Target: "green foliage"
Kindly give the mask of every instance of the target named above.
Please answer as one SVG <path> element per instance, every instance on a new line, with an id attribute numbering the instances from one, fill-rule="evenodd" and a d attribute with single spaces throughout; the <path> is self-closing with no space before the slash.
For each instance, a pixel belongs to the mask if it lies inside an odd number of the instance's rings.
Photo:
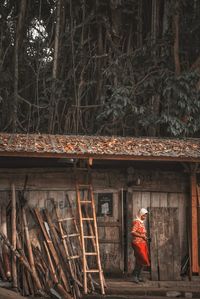
<path id="1" fill-rule="evenodd" d="M 200 79 L 200 75 L 195 72 L 185 72 L 178 77 L 172 76 L 166 78 L 165 83 L 162 94 L 162 103 L 163 107 L 162 112 L 159 123 L 166 125 L 167 131 L 171 134 L 175 136 L 190 136 L 200 130 L 200 120 L 199 116 L 200 112 L 200 93 L 197 87 Z"/>
<path id="2" fill-rule="evenodd" d="M 198 136 L 200 132 L 199 116 L 200 112 L 199 86 L 200 79 L 199 74 L 200 66 L 195 66 L 196 72 L 192 66 L 200 56 L 200 1 L 190 0 L 181 0 L 178 12 L 180 16 L 179 20 L 180 44 L 179 54 L 181 65 L 181 76 L 175 77 L 174 55 L 173 50 L 175 36 L 173 27 L 174 7 L 175 1 L 161 1 L 157 9 L 160 13 L 157 20 L 153 22 L 155 15 L 151 6 L 151 1 L 130 0 L 110 1 L 105 0 L 93 1 L 62 1 L 62 7 L 60 17 L 60 25 L 57 67 L 57 78 L 53 80 L 54 51 L 57 16 L 57 0 L 43 0 L 27 1 L 25 16 L 20 32 L 16 32 L 17 22 L 20 18 L 20 1 L 8 0 L 0 2 L 0 24 L 2 29 L 0 35 L 0 130 L 9 130 L 10 118 L 12 111 L 13 92 L 15 76 L 14 68 L 15 56 L 15 43 L 18 33 L 20 36 L 19 59 L 18 67 L 19 79 L 17 83 L 19 98 L 17 105 L 17 131 L 47 132 L 49 127 L 49 118 L 54 123 L 52 132 L 59 133 L 138 135 L 177 136 Z M 154 22 L 156 28 L 151 28 Z"/>
<path id="3" fill-rule="evenodd" d="M 109 87 L 107 93 L 108 91 L 109 96 L 104 100 L 105 102 L 103 111 L 98 115 L 98 120 L 102 121 L 103 120 L 104 121 L 112 119 L 114 121 L 118 121 L 116 120 L 122 119 L 129 113 L 136 115 L 141 115 L 145 109 L 141 106 L 137 106 L 134 100 L 134 98 L 132 94 L 132 91 L 130 87 L 121 86 L 115 88 Z"/>

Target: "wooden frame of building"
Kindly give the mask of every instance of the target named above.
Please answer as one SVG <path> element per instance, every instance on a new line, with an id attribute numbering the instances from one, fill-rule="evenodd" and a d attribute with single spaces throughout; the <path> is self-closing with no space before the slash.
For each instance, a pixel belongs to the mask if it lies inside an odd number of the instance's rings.
<path id="1" fill-rule="evenodd" d="M 200 143 L 198 139 L 173 139 L 85 136 L 38 135 L 8 134 L 1 133 L 0 138 L 0 165 L 1 169 L 0 182 L 1 195 L 7 197 L 10 182 L 15 180 L 18 190 L 23 184 L 24 175 L 28 174 L 30 178 L 28 189 L 30 190 L 29 199 L 31 205 L 36 201 L 38 206 L 48 205 L 48 198 L 52 196 L 58 198 L 62 194 L 63 198 L 67 195 L 74 197 L 74 176 L 72 172 L 74 162 L 85 160 L 91 167 L 97 202 L 97 214 L 102 247 L 102 260 L 107 272 L 130 272 L 133 266 L 134 258 L 130 246 L 130 239 L 129 232 L 132 219 L 138 208 L 144 206 L 151 209 L 150 218 L 150 226 L 154 227 L 153 242 L 151 246 L 152 270 L 154 279 L 166 279 L 158 276 L 169 270 L 164 268 L 158 270 L 159 262 L 168 251 L 160 250 L 164 243 L 164 239 L 167 235 L 169 246 L 177 245 L 176 237 L 180 236 L 180 246 L 175 246 L 175 251 L 181 252 L 182 260 L 188 254 L 190 261 L 190 269 L 192 274 L 199 274 L 199 236 L 198 232 L 199 220 L 198 166 L 200 161 Z M 179 278 L 175 277 L 180 271 L 181 263 L 176 254 L 168 257 L 179 261 L 173 264 L 175 270 L 170 277 L 175 280 Z M 157 229 L 154 219 L 162 224 L 166 221 L 166 225 L 161 234 Z M 62 200 L 57 203 L 65 210 L 65 202 Z M 44 203 L 44 190 L 48 195 Z M 174 228 L 170 231 L 166 230 L 168 226 Z M 184 240 L 188 238 L 188 245 Z M 68 193 L 63 193 L 66 188 Z M 115 256 L 120 252 L 120 256 Z"/>

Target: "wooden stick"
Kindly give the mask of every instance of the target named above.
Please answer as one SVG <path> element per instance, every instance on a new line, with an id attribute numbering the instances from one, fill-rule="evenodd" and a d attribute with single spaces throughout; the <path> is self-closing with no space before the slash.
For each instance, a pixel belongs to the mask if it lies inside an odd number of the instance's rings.
<path id="1" fill-rule="evenodd" d="M 53 286 L 53 282 L 50 278 L 50 273 L 48 265 L 47 267 L 48 260 L 46 264 L 45 258 L 42 255 L 43 252 L 45 254 L 45 251 L 41 252 L 39 249 L 39 248 L 33 246 L 33 251 L 35 259 L 35 263 L 37 270 L 38 268 L 38 273 L 40 273 L 40 276 L 43 283 L 45 289 L 50 290 Z M 46 258 L 46 255 L 45 256 Z"/>
<path id="2" fill-rule="evenodd" d="M 11 233 L 12 245 L 15 250 L 16 248 L 16 195 L 15 186 L 13 182 L 11 185 L 12 198 L 11 199 Z M 17 271 L 16 261 L 16 257 L 13 252 L 12 255 L 12 270 L 13 288 L 17 289 L 18 288 Z"/>
<path id="3" fill-rule="evenodd" d="M 17 249 L 14 249 L 14 248 L 6 236 L 1 232 L 0 233 L 0 237 L 6 246 L 12 251 L 19 260 L 20 263 L 22 263 L 31 275 L 33 277 L 35 284 L 38 278 L 36 277 L 34 272 L 30 266 L 28 262 L 25 258 L 25 254 L 20 253 Z"/>
<path id="4" fill-rule="evenodd" d="M 69 256 L 68 248 L 66 248 L 67 244 L 62 244 L 64 245 L 64 249 L 63 251 L 63 247 L 60 246 L 60 240 L 55 227 L 49 215 L 48 211 L 45 211 L 45 215 L 50 228 L 53 236 L 54 236 L 56 242 L 60 251 L 64 262 L 64 266 L 67 267 L 68 270 L 71 276 L 70 279 L 73 279 L 73 282 L 75 282 L 80 286 L 82 287 L 82 284 L 78 278 L 76 274 L 75 261 L 72 259 L 70 259 L 70 254 Z M 62 243 L 64 243 L 63 241 L 64 239 L 62 238 Z M 61 225 L 60 221 L 59 224 L 60 225 Z M 73 268 L 71 267 L 74 266 Z M 58 221 L 58 218 L 57 219 Z M 60 226 L 59 227 L 60 229 Z M 64 235 L 64 232 L 63 233 Z"/>
<path id="5" fill-rule="evenodd" d="M 25 272 L 25 270 L 22 264 L 23 269 L 22 270 L 22 295 L 24 296 L 28 296 L 30 294 L 29 289 L 27 278 L 27 276 Z"/>
<path id="6" fill-rule="evenodd" d="M 48 249 L 49 249 L 51 253 L 55 263 L 57 269 L 59 269 L 61 278 L 65 287 L 67 292 L 69 292 L 69 284 L 66 277 L 65 273 L 64 273 L 62 268 L 60 267 L 60 263 L 58 255 L 53 245 L 52 241 L 49 237 L 43 222 L 43 220 L 38 209 L 36 208 L 35 207 L 34 211 L 39 224 L 43 234 L 44 238 L 48 245 Z"/>
<path id="7" fill-rule="evenodd" d="M 4 243 L 2 247 L 3 265 L 4 263 L 5 274 L 8 280 L 12 279 L 11 278 L 11 268 L 9 256 L 9 250 L 8 248 Z M 1 230 L 6 237 L 7 237 L 7 228 L 6 213 L 6 209 L 5 205 L 2 205 L 1 210 Z"/>
<path id="8" fill-rule="evenodd" d="M 59 235 L 58 237 L 58 233 L 52 220 L 48 212 L 48 211 L 45 210 L 44 213 L 48 224 L 51 232 L 51 236 L 53 241 L 58 248 L 64 262 L 66 261 L 66 257 L 65 255 L 64 248 L 59 245 L 61 245 Z"/>
<path id="9" fill-rule="evenodd" d="M 67 299 L 73 299 L 70 294 L 68 294 L 60 283 L 59 283 L 55 270 L 50 254 L 46 241 L 44 241 L 44 246 L 47 254 L 50 270 L 51 276 L 53 281 L 56 285 L 57 288 L 59 292 L 62 296 L 62 298 Z"/>
<path id="10" fill-rule="evenodd" d="M 6 281 L 7 280 L 3 265 L 3 261 L 0 255 L 0 274 L 3 281 Z"/>
<path id="11" fill-rule="evenodd" d="M 28 286 L 29 288 L 29 292 L 32 293 L 30 294 L 34 296 L 35 294 L 33 281 L 31 276 L 30 272 L 29 272 L 25 270 L 26 275 L 27 279 Z"/>
<path id="12" fill-rule="evenodd" d="M 2 246 L 2 251 L 3 263 L 5 268 L 5 272 L 6 276 L 9 281 L 11 280 L 11 268 L 9 256 L 9 251 L 8 247 L 4 244 Z"/>
<path id="13" fill-rule="evenodd" d="M 34 292 L 29 292 L 29 287 L 28 274 L 30 278 L 30 275 L 26 270 L 23 264 L 21 265 L 22 279 L 22 295 L 26 295 L 25 296 L 30 294 L 34 294 Z M 23 256 L 26 261 L 27 261 L 27 259 L 24 252 L 22 248 L 22 244 L 18 234 L 17 232 L 16 239 L 16 245 L 17 249 L 22 256 Z"/>
<path id="14" fill-rule="evenodd" d="M 24 206 L 22 209 L 22 215 L 23 219 L 24 227 L 25 234 L 27 247 L 28 253 L 28 257 L 30 266 L 34 274 L 35 278 L 35 280 L 36 288 L 40 290 L 42 287 L 36 271 L 35 266 L 33 255 L 30 239 L 29 234 L 27 220 Z"/>

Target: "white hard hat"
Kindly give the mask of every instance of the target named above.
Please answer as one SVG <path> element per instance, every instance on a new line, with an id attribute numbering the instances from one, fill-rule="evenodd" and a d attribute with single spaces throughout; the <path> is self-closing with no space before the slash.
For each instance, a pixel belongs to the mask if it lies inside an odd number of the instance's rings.
<path id="1" fill-rule="evenodd" d="M 139 213 L 141 216 L 147 214 L 148 212 L 145 208 L 141 208 L 139 211 Z"/>

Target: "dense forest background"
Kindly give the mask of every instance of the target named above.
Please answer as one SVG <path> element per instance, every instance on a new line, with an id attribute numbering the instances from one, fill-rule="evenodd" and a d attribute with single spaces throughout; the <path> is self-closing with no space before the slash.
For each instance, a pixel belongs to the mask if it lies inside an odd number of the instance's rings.
<path id="1" fill-rule="evenodd" d="M 199 136 L 200 130 L 200 0 L 194 0 L 16 0 L 0 0 L 0 131 L 9 132 L 33 132 L 61 134 L 88 134 L 134 136 Z"/>

